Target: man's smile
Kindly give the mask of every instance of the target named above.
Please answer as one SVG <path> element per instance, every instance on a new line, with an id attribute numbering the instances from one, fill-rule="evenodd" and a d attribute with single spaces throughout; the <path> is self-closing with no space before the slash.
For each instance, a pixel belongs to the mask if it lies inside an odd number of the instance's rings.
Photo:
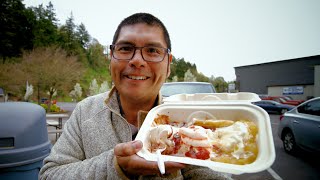
<path id="1" fill-rule="evenodd" d="M 145 80 L 149 78 L 150 77 L 144 76 L 135 76 L 127 75 L 126 77 L 133 80 Z"/>

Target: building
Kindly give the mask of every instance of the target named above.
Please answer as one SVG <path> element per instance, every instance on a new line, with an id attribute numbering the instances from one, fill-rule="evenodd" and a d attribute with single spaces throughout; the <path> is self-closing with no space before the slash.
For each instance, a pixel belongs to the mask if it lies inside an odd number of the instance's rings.
<path id="1" fill-rule="evenodd" d="M 320 55 L 316 55 L 318 56 L 313 56 L 294 59 L 284 60 L 273 62 L 265 63 L 243 66 L 235 67 L 236 81 L 236 88 L 241 92 L 253 92 L 259 94 L 266 94 L 274 96 L 288 95 L 295 99 L 308 99 L 312 97 L 316 97 L 320 96 Z"/>

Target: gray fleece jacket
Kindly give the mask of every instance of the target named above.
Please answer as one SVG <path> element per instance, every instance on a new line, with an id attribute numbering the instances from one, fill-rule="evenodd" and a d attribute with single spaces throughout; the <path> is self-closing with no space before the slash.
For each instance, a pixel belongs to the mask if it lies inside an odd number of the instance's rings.
<path id="1" fill-rule="evenodd" d="M 114 148 L 116 144 L 125 142 L 132 141 L 132 135 L 130 127 L 127 121 L 121 116 L 116 94 L 115 89 L 108 92 L 89 97 L 78 103 L 75 109 L 69 119 L 65 124 L 63 133 L 53 147 L 49 156 L 44 159 L 44 165 L 41 169 L 39 175 L 40 179 L 102 179 L 128 179 L 118 165 L 114 156 Z M 174 174 L 161 176 L 140 176 L 139 179 L 224 179 L 230 179 L 223 174 L 215 172 L 205 167 L 187 166 L 188 167 Z"/>

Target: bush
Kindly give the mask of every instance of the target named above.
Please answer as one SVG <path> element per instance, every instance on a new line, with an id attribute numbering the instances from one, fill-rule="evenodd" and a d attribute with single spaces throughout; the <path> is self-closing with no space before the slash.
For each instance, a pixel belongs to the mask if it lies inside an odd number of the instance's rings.
<path id="1" fill-rule="evenodd" d="M 49 112 L 64 112 L 58 105 L 54 104 L 52 104 L 50 108 L 50 111 Z M 47 113 L 48 111 L 47 112 L 48 109 L 48 105 L 46 104 L 40 104 L 46 111 Z"/>
<path id="2" fill-rule="evenodd" d="M 60 107 L 55 104 L 52 104 L 50 108 L 50 112 L 60 112 Z"/>
<path id="3" fill-rule="evenodd" d="M 47 112 L 48 106 L 47 104 L 46 104 L 40 104 L 40 106 L 42 106 Z"/>

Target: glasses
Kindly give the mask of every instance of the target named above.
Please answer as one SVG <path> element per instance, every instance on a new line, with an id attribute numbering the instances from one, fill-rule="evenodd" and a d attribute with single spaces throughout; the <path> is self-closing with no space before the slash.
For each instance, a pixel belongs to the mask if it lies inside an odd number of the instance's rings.
<path id="1" fill-rule="evenodd" d="M 164 57 L 168 54 L 170 53 L 170 49 L 166 48 L 153 46 L 137 47 L 132 45 L 124 44 L 121 44 L 117 45 L 110 45 L 110 49 L 112 50 L 112 54 L 113 58 L 120 60 L 131 60 L 134 56 L 137 49 L 140 49 L 141 55 L 143 59 L 144 60 L 150 62 L 159 62 L 163 61 Z"/>

